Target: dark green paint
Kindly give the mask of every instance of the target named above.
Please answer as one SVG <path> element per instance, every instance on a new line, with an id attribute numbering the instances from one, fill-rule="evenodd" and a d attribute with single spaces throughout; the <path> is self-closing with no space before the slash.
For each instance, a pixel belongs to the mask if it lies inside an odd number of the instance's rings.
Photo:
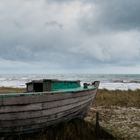
<path id="1" fill-rule="evenodd" d="M 51 87 L 52 92 L 53 91 L 60 90 L 66 90 L 75 88 L 79 88 L 80 86 L 80 82 L 67 82 L 63 81 L 65 82 L 61 81 L 62 82 L 58 81 L 54 81 L 56 82 L 52 82 Z"/>

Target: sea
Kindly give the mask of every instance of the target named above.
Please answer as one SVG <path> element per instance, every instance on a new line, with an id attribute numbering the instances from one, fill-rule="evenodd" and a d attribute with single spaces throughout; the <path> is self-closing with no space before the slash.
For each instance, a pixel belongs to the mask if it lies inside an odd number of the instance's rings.
<path id="1" fill-rule="evenodd" d="M 27 86 L 24 84 L 33 80 L 46 79 L 52 79 L 69 80 L 79 80 L 81 81 L 81 85 L 86 82 L 86 83 L 90 83 L 98 80 L 100 83 L 99 89 L 117 90 L 133 90 L 140 89 L 140 74 L 0 74 L 0 87 L 16 87 L 23 88 Z"/>

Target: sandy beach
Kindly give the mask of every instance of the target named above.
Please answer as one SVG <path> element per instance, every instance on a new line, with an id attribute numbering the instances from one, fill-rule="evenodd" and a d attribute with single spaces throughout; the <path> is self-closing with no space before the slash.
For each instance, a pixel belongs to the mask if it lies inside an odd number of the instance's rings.
<path id="1" fill-rule="evenodd" d="M 95 120 L 96 112 L 99 112 L 99 120 L 100 126 L 104 128 L 116 138 L 119 139 L 136 139 L 136 140 L 140 139 L 140 92 L 139 90 L 133 91 L 121 91 L 117 90 L 115 91 L 99 90 L 95 101 L 90 108 L 90 109 L 86 118 L 86 120 L 90 121 L 94 123 L 95 123 Z"/>

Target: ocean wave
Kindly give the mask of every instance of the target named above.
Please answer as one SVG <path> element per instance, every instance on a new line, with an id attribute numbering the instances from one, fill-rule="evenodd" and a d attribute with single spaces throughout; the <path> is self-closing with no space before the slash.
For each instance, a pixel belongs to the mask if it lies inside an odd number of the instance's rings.
<path id="1" fill-rule="evenodd" d="M 0 77 L 0 81 L 4 81 L 8 79 L 2 77 L 1 79 Z"/>
<path id="2" fill-rule="evenodd" d="M 140 83 L 140 80 L 113 80 L 113 83 Z"/>
<path id="3" fill-rule="evenodd" d="M 23 87 L 27 86 L 24 84 L 26 83 L 33 80 L 49 78 L 47 79 L 58 79 L 63 80 L 61 79 L 72 80 L 80 80 L 82 84 L 83 83 L 85 82 L 89 83 L 93 82 L 96 80 L 100 81 L 100 85 L 99 88 L 101 89 L 105 88 L 109 90 L 114 90 L 118 89 L 121 90 L 125 90 L 132 89 L 132 90 L 136 89 L 140 89 L 140 75 L 127 75 L 127 77 L 124 75 L 99 75 L 87 74 L 89 75 L 81 74 L 61 74 L 57 74 L 35 75 L 37 74 L 33 75 L 27 75 L 23 74 L 25 75 L 0 75 L 0 87 L 4 86 L 7 87 Z"/>
<path id="4" fill-rule="evenodd" d="M 99 89 L 103 89 L 114 90 L 135 90 L 140 89 L 140 83 L 100 83 Z"/>

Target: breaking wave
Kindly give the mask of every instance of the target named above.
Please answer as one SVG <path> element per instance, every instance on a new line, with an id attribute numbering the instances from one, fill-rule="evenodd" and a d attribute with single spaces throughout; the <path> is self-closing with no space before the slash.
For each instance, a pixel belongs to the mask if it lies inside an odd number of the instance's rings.
<path id="1" fill-rule="evenodd" d="M 21 88 L 25 87 L 25 83 L 26 83 L 33 80 L 42 79 L 57 79 L 64 80 L 62 79 L 69 80 L 81 80 L 81 83 L 88 82 L 92 82 L 98 80 L 100 81 L 100 85 L 99 88 L 102 89 L 114 90 L 118 89 L 121 90 L 125 90 L 132 89 L 130 90 L 140 89 L 140 75 L 118 75 L 112 74 L 112 75 L 94 74 L 30 74 L 32 75 L 26 74 L 13 74 L 9 75 L 11 74 L 7 75 L 0 75 L 0 87 L 21 87 Z"/>

